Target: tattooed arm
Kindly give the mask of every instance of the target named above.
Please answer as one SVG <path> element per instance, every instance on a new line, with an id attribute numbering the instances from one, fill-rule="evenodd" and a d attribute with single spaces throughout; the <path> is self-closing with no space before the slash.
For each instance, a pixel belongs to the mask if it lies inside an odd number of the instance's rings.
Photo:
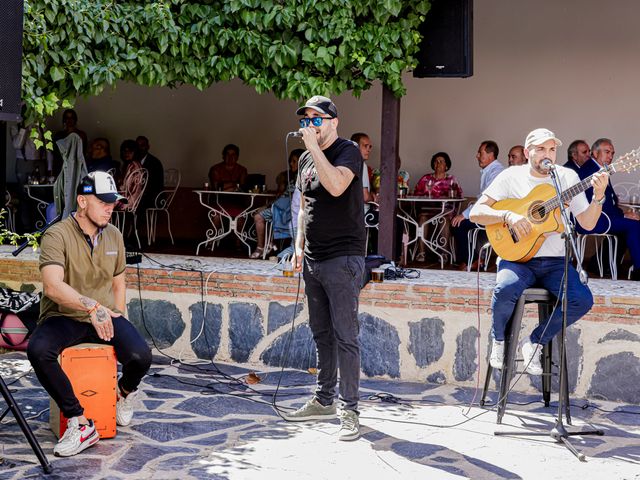
<path id="1" fill-rule="evenodd" d="M 102 340 L 110 340 L 113 336 L 113 326 L 110 318 L 120 315 L 103 306 L 99 305 L 97 301 L 88 297 L 82 295 L 64 281 L 64 270 L 62 266 L 51 264 L 41 268 L 43 287 L 43 294 L 61 306 L 74 310 L 85 312 L 90 316 L 91 322 Z"/>

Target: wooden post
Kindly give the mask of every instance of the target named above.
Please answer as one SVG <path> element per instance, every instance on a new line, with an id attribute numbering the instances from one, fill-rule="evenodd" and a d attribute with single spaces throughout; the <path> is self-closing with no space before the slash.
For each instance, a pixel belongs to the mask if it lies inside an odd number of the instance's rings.
<path id="1" fill-rule="evenodd" d="M 396 222 L 397 184 L 399 135 L 400 119 L 400 99 L 394 96 L 392 92 L 387 87 L 383 85 L 381 128 L 381 142 L 379 211 L 378 253 L 389 259 L 395 260 Z"/>

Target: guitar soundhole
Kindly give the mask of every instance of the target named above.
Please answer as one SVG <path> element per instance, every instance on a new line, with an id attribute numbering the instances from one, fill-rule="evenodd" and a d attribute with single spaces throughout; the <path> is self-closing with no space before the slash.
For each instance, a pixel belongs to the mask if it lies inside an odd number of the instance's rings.
<path id="1" fill-rule="evenodd" d="M 529 211 L 529 220 L 533 223 L 543 223 L 548 215 L 547 209 L 545 207 L 544 202 L 535 202 L 530 205 Z"/>

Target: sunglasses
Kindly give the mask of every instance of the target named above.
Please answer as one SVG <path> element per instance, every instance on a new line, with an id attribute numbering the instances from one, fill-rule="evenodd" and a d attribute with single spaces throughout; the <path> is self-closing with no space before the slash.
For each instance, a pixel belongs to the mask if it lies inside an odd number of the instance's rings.
<path id="1" fill-rule="evenodd" d="M 320 127 L 322 124 L 324 119 L 332 120 L 331 119 L 331 117 L 315 117 L 311 118 L 301 118 L 299 121 L 301 129 L 302 128 L 308 127 L 310 124 L 316 127 Z"/>

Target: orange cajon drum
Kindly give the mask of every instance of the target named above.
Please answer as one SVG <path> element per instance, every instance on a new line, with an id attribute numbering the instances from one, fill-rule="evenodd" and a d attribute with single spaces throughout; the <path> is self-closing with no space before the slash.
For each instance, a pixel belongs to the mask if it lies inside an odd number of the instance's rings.
<path id="1" fill-rule="evenodd" d="M 116 404 L 117 370 L 115 351 L 112 346 L 86 343 L 67 348 L 62 352 L 58 359 L 63 370 L 70 379 L 74 392 L 84 409 L 84 415 L 93 420 L 101 438 L 113 438 L 116 434 Z M 50 403 L 50 427 L 58 438 L 64 434 L 68 421 L 60 411 L 56 403 L 51 398 Z"/>

